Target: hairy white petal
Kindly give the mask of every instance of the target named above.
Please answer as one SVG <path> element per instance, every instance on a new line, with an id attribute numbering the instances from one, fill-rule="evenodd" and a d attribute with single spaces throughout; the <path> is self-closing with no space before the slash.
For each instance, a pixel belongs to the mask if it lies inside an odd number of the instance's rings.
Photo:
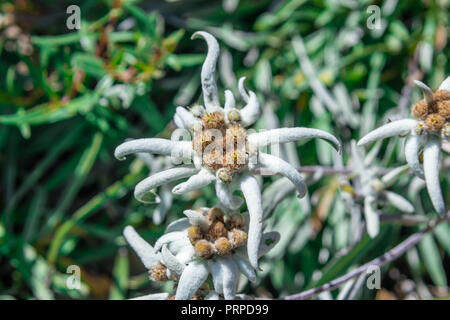
<path id="1" fill-rule="evenodd" d="M 224 106 L 225 116 L 227 116 L 227 113 L 232 110 L 235 109 L 236 105 L 235 100 L 233 93 L 229 90 L 225 90 L 224 94 L 225 96 L 225 102 Z M 227 117 L 226 118 L 227 120 Z"/>
<path id="2" fill-rule="evenodd" d="M 154 294 L 150 294 L 133 298 L 132 298 L 128 300 L 167 300 L 169 296 L 169 293 L 158 293 Z"/>
<path id="3" fill-rule="evenodd" d="M 414 175 L 420 178 L 424 179 L 424 172 L 421 164 L 419 160 L 419 154 L 424 142 L 424 137 L 414 134 L 413 134 L 407 138 L 405 144 L 405 156 L 406 160 Z"/>
<path id="4" fill-rule="evenodd" d="M 404 165 L 393 169 L 380 178 L 382 179 L 381 180 L 385 186 L 385 189 L 389 187 L 395 183 L 400 177 L 402 175 L 408 171 L 409 170 L 409 166 L 408 165 Z"/>
<path id="5" fill-rule="evenodd" d="M 164 265 L 172 272 L 179 276 L 181 275 L 185 267 L 185 265 L 179 261 L 177 259 L 169 250 L 165 244 L 162 248 L 161 255 Z"/>
<path id="6" fill-rule="evenodd" d="M 175 194 L 182 194 L 195 190 L 199 189 L 206 186 L 212 182 L 216 179 L 215 175 L 210 172 L 209 170 L 205 169 L 201 169 L 198 173 L 190 177 L 187 181 L 177 185 L 171 190 Z"/>
<path id="7" fill-rule="evenodd" d="M 281 237 L 279 232 L 274 231 L 272 232 L 268 232 L 263 234 L 261 240 L 258 251 L 258 257 L 261 257 L 271 250 L 279 241 Z"/>
<path id="8" fill-rule="evenodd" d="M 147 202 L 145 197 L 148 192 L 153 189 L 163 184 L 176 180 L 190 176 L 198 172 L 197 169 L 190 166 L 177 166 L 157 173 L 148 177 L 137 184 L 134 191 L 134 195 L 136 199 L 142 202 Z"/>
<path id="9" fill-rule="evenodd" d="M 207 230 L 209 226 L 208 225 L 207 217 L 203 214 L 200 212 L 193 210 L 184 210 L 183 212 L 187 217 L 188 218 L 191 225 L 200 226 L 202 230 Z"/>
<path id="10" fill-rule="evenodd" d="M 424 172 L 427 189 L 432 203 L 435 209 L 439 214 L 443 214 L 445 211 L 445 206 L 440 185 L 439 172 L 439 159 L 441 143 L 440 138 L 432 136 L 426 144 L 424 148 Z"/>
<path id="11" fill-rule="evenodd" d="M 358 146 L 363 146 L 377 140 L 398 135 L 403 135 L 409 133 L 419 121 L 412 119 L 400 119 L 402 120 L 393 121 L 386 124 L 370 132 L 358 141 Z"/>
<path id="12" fill-rule="evenodd" d="M 154 246 L 154 248 L 155 252 L 159 251 L 163 245 L 178 240 L 182 239 L 187 238 L 186 234 L 187 233 L 183 231 L 180 231 L 176 232 L 166 233 L 159 238 L 156 242 Z"/>
<path id="13" fill-rule="evenodd" d="M 247 103 L 248 103 L 250 98 L 245 89 L 244 83 L 246 78 L 247 77 L 241 77 L 238 82 L 238 88 L 241 96 L 243 100 Z"/>
<path id="14" fill-rule="evenodd" d="M 168 243 L 168 248 L 172 253 L 178 257 L 179 252 L 183 252 L 190 249 L 191 248 L 193 248 L 187 236 L 187 235 L 184 237 L 182 237 L 178 239 Z M 181 260 L 181 258 L 178 259 Z"/>
<path id="15" fill-rule="evenodd" d="M 243 202 L 242 198 L 235 196 L 232 195 L 231 188 L 229 184 L 223 182 L 218 179 L 217 178 L 215 186 L 216 190 L 216 194 L 220 203 L 228 209 L 231 210 L 235 210 L 242 206 Z"/>
<path id="16" fill-rule="evenodd" d="M 210 291 L 204 298 L 204 300 L 220 300 L 220 297 L 218 293 L 214 291 Z"/>
<path id="17" fill-rule="evenodd" d="M 158 205 L 153 212 L 152 219 L 154 224 L 156 225 L 160 225 L 164 220 L 168 211 L 170 208 L 172 204 L 173 199 L 172 194 L 168 186 L 167 185 L 163 185 L 160 190 L 160 197 L 161 201 Z"/>
<path id="18" fill-rule="evenodd" d="M 219 261 L 215 260 L 209 260 L 208 264 L 212 277 L 214 289 L 217 293 L 222 294 L 223 292 L 223 279 L 221 265 Z"/>
<path id="19" fill-rule="evenodd" d="M 433 91 L 427 85 L 422 82 L 418 80 L 414 80 L 415 84 L 420 88 L 423 94 L 424 98 L 424 99 L 427 103 L 431 103 L 433 100 Z"/>
<path id="20" fill-rule="evenodd" d="M 230 257 L 225 257 L 227 258 L 223 258 L 217 259 L 221 266 L 223 282 L 223 292 L 225 300 L 232 300 L 235 298 L 236 292 L 239 276 L 238 268 L 235 263 Z"/>
<path id="21" fill-rule="evenodd" d="M 287 162 L 277 157 L 259 151 L 258 156 L 259 164 L 265 168 L 275 173 L 279 173 L 286 177 L 295 185 L 298 192 L 298 196 L 301 198 L 305 196 L 307 190 L 303 178 L 297 170 Z"/>
<path id="22" fill-rule="evenodd" d="M 158 255 L 155 252 L 152 246 L 141 237 L 135 230 L 132 226 L 126 226 L 123 231 L 123 235 L 127 241 L 136 253 L 144 265 L 147 269 L 151 269 L 155 265 L 158 263 L 159 259 Z"/>
<path id="23" fill-rule="evenodd" d="M 364 200 L 364 211 L 367 231 L 370 237 L 373 238 L 377 236 L 379 232 L 379 227 L 380 223 L 379 220 L 379 216 L 375 208 L 375 199 L 371 196 L 367 196 Z"/>
<path id="24" fill-rule="evenodd" d="M 202 67 L 201 74 L 202 92 L 203 90 L 204 101 L 207 112 L 212 112 L 217 111 L 220 107 L 215 76 L 216 65 L 218 58 L 220 50 L 219 45 L 216 39 L 210 34 L 206 32 L 202 31 L 198 31 L 192 35 L 191 40 L 199 36 L 203 37 L 207 43 L 208 49 L 207 55 Z"/>
<path id="25" fill-rule="evenodd" d="M 260 188 L 255 177 L 249 174 L 244 174 L 239 184 L 245 198 L 249 214 L 249 226 L 247 244 L 247 250 L 250 263 L 256 269 L 258 269 L 258 250 L 262 235 L 262 224 L 263 214 L 261 194 Z"/>
<path id="26" fill-rule="evenodd" d="M 178 285 L 175 296 L 175 300 L 187 300 L 191 298 L 196 292 L 204 282 L 207 278 L 209 273 L 205 263 L 196 261 L 192 261 L 192 262 L 188 264 L 181 275 L 179 280 Z"/>
<path id="27" fill-rule="evenodd" d="M 438 90 L 445 90 L 450 92 L 450 76 L 446 78 L 441 84 Z"/>
<path id="28" fill-rule="evenodd" d="M 166 228 L 165 233 L 167 233 L 185 230 L 186 229 L 190 227 L 191 225 L 188 218 L 181 218 L 169 223 L 169 224 Z"/>
<path id="29" fill-rule="evenodd" d="M 334 148 L 338 151 L 340 151 L 341 145 L 339 141 L 331 134 L 325 131 L 311 128 L 296 127 L 294 128 L 284 128 L 274 129 L 257 133 L 250 134 L 248 137 L 249 144 L 255 145 L 260 147 L 265 146 L 272 143 L 283 143 L 296 141 L 301 139 L 312 138 L 320 138 L 325 140 L 331 143 Z"/>
<path id="30" fill-rule="evenodd" d="M 243 83 L 246 77 L 240 79 L 239 84 L 242 95 L 244 91 L 245 93 L 246 100 L 247 104 L 240 111 L 241 118 L 241 122 L 242 126 L 246 127 L 251 125 L 257 121 L 260 115 L 261 111 L 260 105 L 256 95 L 253 91 L 249 91 L 249 94 L 246 93 Z"/>
<path id="31" fill-rule="evenodd" d="M 384 193 L 388 202 L 401 211 L 405 212 L 410 213 L 414 212 L 414 207 L 408 200 L 401 196 L 393 192 L 388 191 L 384 191 Z"/>
<path id="32" fill-rule="evenodd" d="M 184 124 L 184 128 L 191 129 L 194 127 L 195 123 L 197 123 L 199 120 L 195 118 L 193 114 L 189 111 L 182 107 L 177 107 L 176 110 L 176 114 L 179 116 L 183 123 Z"/>
<path id="33" fill-rule="evenodd" d="M 180 116 L 179 114 L 175 113 L 174 117 L 174 121 L 177 127 L 180 128 L 184 128 L 188 129 L 187 128 L 184 122 Z"/>
<path id="34" fill-rule="evenodd" d="M 256 281 L 256 276 L 255 272 L 253 268 L 247 260 L 247 259 L 242 257 L 237 254 L 232 254 L 232 258 L 238 267 L 241 272 L 252 282 Z"/>
<path id="35" fill-rule="evenodd" d="M 179 155 L 190 156 L 192 153 L 192 141 L 174 141 L 166 139 L 156 138 L 143 138 L 141 139 L 130 140 L 121 144 L 116 148 L 114 153 L 115 157 L 119 160 L 124 160 L 128 154 L 142 153 L 148 153 L 166 155 Z"/>
<path id="36" fill-rule="evenodd" d="M 189 244 L 188 243 L 185 247 L 176 254 L 176 258 L 180 263 L 187 264 L 192 261 L 195 257 L 195 251 L 193 246 Z M 169 249 L 170 251 L 170 247 L 169 245 Z"/>

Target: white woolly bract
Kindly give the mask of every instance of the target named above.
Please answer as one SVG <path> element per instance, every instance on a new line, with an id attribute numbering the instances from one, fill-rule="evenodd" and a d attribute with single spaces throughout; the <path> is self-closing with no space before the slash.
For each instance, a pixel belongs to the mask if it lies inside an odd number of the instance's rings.
<path id="1" fill-rule="evenodd" d="M 205 106 L 207 112 L 214 112 L 220 109 L 220 105 L 217 91 L 217 87 L 216 83 L 215 76 L 216 65 L 220 50 L 217 40 L 210 34 L 206 32 L 202 31 L 198 31 L 192 35 L 191 40 L 199 36 L 203 37 L 207 43 L 208 49 L 206 58 L 202 66 L 201 75 L 201 79 L 203 95 Z"/>
<path id="2" fill-rule="evenodd" d="M 223 281 L 221 265 L 219 261 L 215 260 L 209 260 L 208 263 L 209 269 L 211 273 L 214 289 L 217 293 L 222 294 L 223 294 Z"/>
<path id="3" fill-rule="evenodd" d="M 299 197 L 301 198 L 305 196 L 307 189 L 303 178 L 297 170 L 291 165 L 287 162 L 277 157 L 265 153 L 259 152 L 258 155 L 258 160 L 260 165 L 274 173 L 278 173 L 288 178 L 296 187 Z"/>
<path id="4" fill-rule="evenodd" d="M 256 281 L 256 274 L 253 268 L 249 262 L 248 263 L 247 259 L 242 257 L 237 254 L 233 254 L 235 255 L 232 255 L 232 258 L 238 267 L 241 273 L 243 273 L 249 280 L 253 282 Z"/>
<path id="5" fill-rule="evenodd" d="M 263 214 L 261 194 L 259 186 L 256 178 L 248 174 L 244 174 L 239 184 L 245 198 L 249 214 L 249 224 L 247 246 L 248 257 L 251 265 L 256 269 L 258 269 L 258 250 L 262 234 L 262 222 Z"/>
<path id="6" fill-rule="evenodd" d="M 414 212 L 414 206 L 407 200 L 403 197 L 393 192 L 389 191 L 384 191 L 384 195 L 385 195 L 388 202 L 401 211 L 405 212 L 410 213 Z"/>
<path id="7" fill-rule="evenodd" d="M 414 128 L 418 121 L 413 119 L 401 119 L 403 120 L 398 120 L 390 122 L 370 132 L 358 141 L 358 146 L 363 146 L 377 140 L 398 135 L 403 135 L 408 133 Z"/>
<path id="8" fill-rule="evenodd" d="M 141 138 L 143 139 L 138 139 L 127 141 L 118 146 L 115 150 L 114 155 L 118 160 L 124 160 L 126 156 L 130 154 L 141 153 L 148 153 L 166 155 L 191 156 L 192 152 L 192 143 L 189 141 L 174 141 L 166 139 L 156 138 Z"/>
<path id="9" fill-rule="evenodd" d="M 154 251 L 159 251 L 162 247 L 164 244 L 171 243 L 175 242 L 175 241 L 187 238 L 187 236 L 186 231 L 180 231 L 176 232 L 166 233 L 159 238 L 156 242 L 154 246 Z"/>
<path id="10" fill-rule="evenodd" d="M 221 272 L 223 281 L 223 295 L 226 300 L 233 300 L 236 294 L 237 284 L 238 284 L 239 276 L 238 268 L 232 258 L 228 257 L 224 257 L 226 258 L 221 258 L 217 259 L 220 264 L 221 268 Z"/>
<path id="11" fill-rule="evenodd" d="M 188 166 L 180 166 L 172 168 L 157 173 L 139 182 L 136 186 L 134 191 L 134 195 L 136 199 L 142 202 L 147 202 L 145 197 L 148 192 L 153 189 L 163 184 L 180 179 L 190 176 L 198 172 L 198 170 L 192 167 Z"/>
<path id="12" fill-rule="evenodd" d="M 433 91 L 424 83 L 418 80 L 414 80 L 414 82 L 421 90 L 423 94 L 425 102 L 427 103 L 431 103 L 433 100 Z"/>
<path id="13" fill-rule="evenodd" d="M 178 285 L 175 296 L 175 300 L 187 300 L 193 297 L 193 296 L 207 278 L 209 273 L 205 262 L 193 261 L 188 264 L 181 275 L 179 280 Z"/>
<path id="14" fill-rule="evenodd" d="M 165 244 L 162 248 L 161 253 L 161 257 L 165 266 L 172 272 L 176 274 L 177 276 L 181 275 L 185 267 L 186 266 L 182 263 L 178 261 L 178 260 L 168 249 L 166 245 Z"/>
<path id="15" fill-rule="evenodd" d="M 243 203 L 243 202 L 242 198 L 235 196 L 232 195 L 231 188 L 230 184 L 226 183 L 223 182 L 218 179 L 217 179 L 215 184 L 216 194 L 220 203 L 228 209 L 231 210 L 235 210 L 239 208 Z"/>
<path id="16" fill-rule="evenodd" d="M 203 230 L 207 230 L 208 228 L 208 224 L 207 217 L 200 212 L 193 210 L 184 210 L 183 213 L 185 214 L 188 219 L 191 225 L 196 226 L 200 226 Z"/>
<path id="17" fill-rule="evenodd" d="M 253 91 L 249 91 L 248 100 L 247 104 L 238 112 L 240 112 L 241 120 L 240 124 L 245 127 L 247 127 L 255 123 L 258 119 L 261 113 L 260 105 L 256 95 Z"/>
<path id="18" fill-rule="evenodd" d="M 152 246 L 141 237 L 135 230 L 132 226 L 126 226 L 123 231 L 123 234 L 126 240 L 136 253 L 146 268 L 150 269 L 154 266 L 159 262 L 159 257 L 155 252 Z"/>
<path id="19" fill-rule="evenodd" d="M 374 197 L 370 196 L 368 196 L 364 198 L 364 212 L 366 224 L 366 228 L 368 233 L 371 238 L 373 238 L 377 236 L 379 232 L 379 224 L 380 226 L 379 216 L 375 208 L 375 201 Z"/>
<path id="20" fill-rule="evenodd" d="M 424 148 L 423 156 L 424 162 L 424 172 L 427 189 L 432 203 L 435 209 L 439 214 L 443 214 L 445 211 L 445 206 L 440 185 L 439 172 L 439 159 L 440 153 L 441 141 L 439 137 L 431 136 L 426 144 Z"/>
<path id="21" fill-rule="evenodd" d="M 168 233 L 176 231 L 181 231 L 187 229 L 190 225 L 188 218 L 181 218 L 171 222 L 166 228 L 165 233 Z"/>
<path id="22" fill-rule="evenodd" d="M 296 127 L 294 128 L 281 128 L 255 133 L 250 134 L 248 137 L 249 144 L 261 147 L 271 144 L 291 142 L 309 138 L 318 138 L 323 139 L 331 143 L 334 148 L 339 152 L 341 148 L 341 143 L 331 134 L 325 131 L 311 128 Z"/>
<path id="23" fill-rule="evenodd" d="M 419 154 L 421 149 L 424 142 L 424 137 L 420 136 L 416 134 L 413 134 L 407 138 L 405 144 L 405 156 L 406 160 L 414 175 L 420 178 L 424 179 L 424 172 L 421 164 L 419 160 Z"/>
<path id="24" fill-rule="evenodd" d="M 450 92 L 450 76 L 448 77 L 443 81 L 439 87 L 438 91 L 439 90 L 445 90 Z"/>
<path id="25" fill-rule="evenodd" d="M 197 174 L 193 175 L 185 182 L 179 184 L 172 189 L 172 192 L 176 194 L 181 194 L 196 190 L 206 186 L 215 180 L 216 178 L 209 170 L 202 168 Z"/>

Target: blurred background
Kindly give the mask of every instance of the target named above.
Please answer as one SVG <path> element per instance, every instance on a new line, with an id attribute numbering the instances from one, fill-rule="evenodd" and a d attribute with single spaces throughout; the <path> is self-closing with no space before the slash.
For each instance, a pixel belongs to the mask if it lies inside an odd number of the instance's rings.
<path id="1" fill-rule="evenodd" d="M 172 119 L 177 106 L 189 106 L 200 101 L 200 72 L 207 48 L 203 40 L 189 40 L 194 31 L 203 30 L 213 33 L 221 45 L 217 79 L 222 100 L 224 88 L 237 92 L 237 79 L 246 76 L 246 86 L 257 93 L 264 110 L 256 128 L 299 126 L 319 128 L 335 134 L 344 144 L 343 166 L 351 168 L 350 143 L 387 121 L 410 116 L 410 106 L 421 98 L 420 91 L 412 86 L 412 79 L 420 79 L 435 90 L 449 73 L 449 0 L 398 1 L 333 0 L 206 0 L 103 0 L 57 1 L 6 0 L 0 3 L 0 299 L 125 299 L 144 294 L 172 290 L 173 283 L 158 285 L 149 280 L 147 272 L 121 236 L 124 225 L 133 225 L 143 237 L 153 244 L 169 222 L 181 217 L 185 208 L 215 205 L 214 188 L 210 187 L 182 196 L 171 196 L 169 185 L 154 191 L 154 204 L 142 204 L 133 198 L 134 185 L 144 177 L 171 165 L 161 158 L 132 158 L 120 162 L 113 157 L 114 148 L 127 138 L 156 137 L 169 138 L 174 126 Z M 336 165 L 330 146 L 320 141 L 307 141 L 285 150 L 291 163 L 305 166 L 310 195 L 300 201 L 291 192 L 282 199 L 275 199 L 277 177 L 264 177 L 265 209 L 272 214 L 266 221 L 266 230 L 281 232 L 281 241 L 261 262 L 257 283 L 240 282 L 241 292 L 256 296 L 277 298 L 323 284 L 379 256 L 421 228 L 425 220 L 436 216 L 423 185 L 406 174 L 390 188 L 414 203 L 416 220 L 407 224 L 387 218 L 374 240 L 367 236 L 361 214 L 350 209 L 345 199 L 354 192 L 352 180 L 342 189 L 342 177 L 317 167 L 332 168 Z M 442 224 L 399 259 L 381 268 L 381 288 L 372 290 L 363 284 L 365 275 L 315 299 L 449 299 L 450 224 Z M 389 139 L 377 145 L 372 153 L 372 165 L 384 170 L 405 164 L 402 139 Z M 441 182 L 446 203 L 450 203 L 450 170 L 442 169 Z M 396 214 L 396 208 L 384 206 L 383 215 Z M 78 274 L 81 285 L 69 286 Z M 448 164 L 448 152 L 442 160 Z"/>

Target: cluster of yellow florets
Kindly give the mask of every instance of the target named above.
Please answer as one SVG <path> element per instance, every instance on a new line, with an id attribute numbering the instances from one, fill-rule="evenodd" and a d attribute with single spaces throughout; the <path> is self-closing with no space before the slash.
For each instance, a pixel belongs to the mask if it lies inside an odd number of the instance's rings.
<path id="1" fill-rule="evenodd" d="M 412 110 L 412 115 L 417 118 L 424 120 L 425 124 L 425 129 L 430 131 L 437 132 L 443 130 L 448 130 L 450 118 L 450 92 L 443 90 L 437 90 L 433 95 L 432 101 L 428 103 L 424 100 L 422 100 L 413 105 Z"/>
<path id="2" fill-rule="evenodd" d="M 203 259 L 210 259 L 216 254 L 220 256 L 225 256 L 231 254 L 233 250 L 237 249 L 245 244 L 247 239 L 247 234 L 243 231 L 244 225 L 244 219 L 242 215 L 238 213 L 234 213 L 226 216 L 222 210 L 218 208 L 212 208 L 208 211 L 199 211 L 207 217 L 208 227 L 192 226 L 188 229 L 188 237 L 192 244 L 197 255 Z"/>
<path id="3" fill-rule="evenodd" d="M 229 176 L 231 182 L 231 175 L 243 168 L 248 162 L 248 157 L 246 151 L 246 141 L 247 143 L 246 131 L 242 126 L 234 124 L 227 125 L 221 112 L 205 113 L 201 118 L 202 130 L 194 133 L 193 148 L 196 153 L 202 155 L 203 164 L 208 168 L 215 171 L 222 169 L 226 170 L 225 175 Z"/>
<path id="4" fill-rule="evenodd" d="M 157 282 L 164 282 L 168 280 L 169 280 L 167 276 L 167 267 L 163 264 L 160 262 L 158 262 L 155 266 L 151 268 L 149 272 L 151 280 Z"/>

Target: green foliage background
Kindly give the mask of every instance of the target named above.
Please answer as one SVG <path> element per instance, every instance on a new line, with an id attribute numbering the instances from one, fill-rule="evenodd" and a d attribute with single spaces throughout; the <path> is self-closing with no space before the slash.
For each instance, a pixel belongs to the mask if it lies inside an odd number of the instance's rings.
<path id="1" fill-rule="evenodd" d="M 420 78 L 434 89 L 449 73 L 449 0 L 395 1 L 256 0 L 222 1 L 188 0 L 184 1 L 84 0 L 77 2 L 81 9 L 81 30 L 70 31 L 66 26 L 66 9 L 73 1 L 39 0 L 3 1 L 0 5 L 0 205 L 0 297 L 5 298 L 36 299 L 124 299 L 147 293 L 171 289 L 170 284 L 162 287 L 150 282 L 143 266 L 126 245 L 121 233 L 125 225 L 132 224 L 152 244 L 163 232 L 166 224 L 154 225 L 151 218 L 155 205 L 144 205 L 133 199 L 133 187 L 149 172 L 140 160 L 117 161 L 113 156 L 114 148 L 128 137 L 169 137 L 175 125 L 171 122 L 176 106 L 197 103 L 200 95 L 200 71 L 207 47 L 202 41 L 189 39 L 196 30 L 207 30 L 218 38 L 223 52 L 231 53 L 233 75 L 226 75 L 226 69 L 218 68 L 220 93 L 227 87 L 235 91 L 237 83 L 229 80 L 246 75 L 248 87 L 258 93 L 261 102 L 270 106 L 282 123 L 318 128 L 334 133 L 344 144 L 347 155 L 350 140 L 358 139 L 371 128 L 381 125 L 391 116 L 408 116 L 411 103 L 420 99 L 420 92 L 414 87 L 410 95 L 405 86 L 414 78 Z M 309 179 L 310 211 L 300 206 L 294 195 L 281 202 L 268 222 L 269 228 L 281 232 L 282 240 L 264 260 L 258 282 L 244 285 L 243 292 L 261 296 L 280 297 L 322 284 L 387 251 L 420 227 L 383 224 L 379 236 L 371 240 L 365 235 L 357 245 L 348 246 L 349 214 L 342 208 L 338 178 L 332 175 Z M 355 297 L 364 299 L 405 298 L 448 298 L 450 226 L 444 223 L 400 259 L 382 268 L 382 290 L 369 290 L 363 285 Z M 295 54 L 291 41 L 298 33 L 303 37 L 308 54 L 322 83 L 333 92 L 340 92 L 351 105 L 352 121 L 348 113 L 336 113 L 311 107 L 313 92 Z M 183 209 L 215 203 L 213 188 L 206 189 L 184 196 L 175 196 L 167 221 L 181 217 Z M 310 140 L 297 148 L 302 165 L 333 166 L 330 148 Z M 387 169 L 404 164 L 399 138 L 384 142 L 376 164 Z M 411 181 L 406 177 L 393 188 L 415 203 L 418 215 L 435 217 L 425 189 L 416 194 L 406 192 Z M 380 33 L 367 28 L 369 5 L 379 5 L 384 28 Z M 81 266 L 82 289 L 70 290 L 66 285 L 68 265 Z M 449 169 L 442 171 L 442 185 L 446 203 L 450 203 Z M 122 99 L 108 93 L 112 85 L 121 85 Z M 321 298 L 338 298 L 341 288 Z M 403 92 L 409 103 L 397 108 Z M 232 12 L 224 10 L 234 2 L 238 5 Z M 268 187 L 275 177 L 263 180 Z"/>

